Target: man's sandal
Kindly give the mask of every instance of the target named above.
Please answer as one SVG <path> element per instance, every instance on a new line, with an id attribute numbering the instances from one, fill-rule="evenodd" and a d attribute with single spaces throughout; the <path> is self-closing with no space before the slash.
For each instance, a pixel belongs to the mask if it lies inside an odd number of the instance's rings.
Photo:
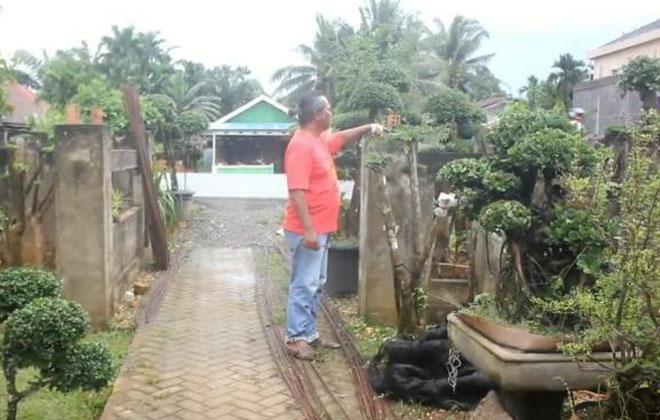
<path id="1" fill-rule="evenodd" d="M 305 342 L 298 342 L 294 343 L 286 343 L 287 353 L 291 356 L 296 358 L 300 360 L 308 360 L 306 361 L 316 360 L 318 357 L 317 353 Z"/>

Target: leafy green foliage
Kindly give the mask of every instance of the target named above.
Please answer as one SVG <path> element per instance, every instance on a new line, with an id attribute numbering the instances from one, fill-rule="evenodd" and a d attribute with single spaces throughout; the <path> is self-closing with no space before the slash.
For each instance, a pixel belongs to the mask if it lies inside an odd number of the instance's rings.
<path id="1" fill-rule="evenodd" d="M 504 232 L 509 237 L 523 236 L 531 226 L 531 211 L 525 206 L 517 201 L 509 201 L 501 200 L 492 203 L 481 209 L 479 216 L 479 223 L 490 232 Z"/>
<path id="2" fill-rule="evenodd" d="M 106 345 L 98 342 L 80 342 L 74 344 L 58 358 L 57 362 L 42 371 L 42 375 L 50 378 L 50 387 L 62 392 L 69 392 L 77 389 L 90 390 L 99 390 L 105 387 L 114 374 L 114 370 L 111 353 Z"/>
<path id="3" fill-rule="evenodd" d="M 125 203 L 124 193 L 118 189 L 112 189 L 111 201 L 112 219 L 114 223 L 118 222 Z"/>
<path id="4" fill-rule="evenodd" d="M 62 108 L 76 95 L 79 86 L 87 84 L 100 77 L 94 68 L 91 54 L 85 45 L 81 48 L 77 48 L 57 51 L 54 57 L 46 59 L 38 70 L 38 74 L 41 81 L 42 88 L 39 92 L 39 96 L 49 103 L 57 107 Z"/>
<path id="5" fill-rule="evenodd" d="M 653 111 L 642 115 L 631 133 L 632 146 L 627 158 L 627 170 L 615 196 L 618 206 L 618 223 L 610 228 L 611 234 L 607 234 L 608 210 L 597 207 L 590 209 L 591 214 L 570 213 L 563 216 L 553 227 L 553 239 L 563 234 L 571 247 L 598 247 L 604 242 L 601 235 L 613 242 L 601 255 L 607 265 L 597 273 L 595 285 L 589 289 L 579 289 L 574 292 L 575 312 L 589 323 L 575 334 L 581 339 L 562 346 L 565 352 L 583 357 L 588 356 L 595 344 L 605 342 L 617 350 L 617 359 L 614 365 L 615 378 L 610 385 L 612 397 L 609 403 L 609 418 L 644 418 L 660 409 L 657 391 L 660 384 L 660 324 L 658 309 L 660 302 L 660 241 L 656 230 L 660 223 L 660 172 L 655 148 L 648 145 L 657 144 L 660 122 L 657 112 Z M 576 229 L 577 233 L 560 232 L 568 229 Z M 605 220 L 598 227 L 595 218 Z"/>
<path id="6" fill-rule="evenodd" d="M 551 73 L 548 78 L 548 83 L 554 86 L 565 107 L 568 108 L 572 105 L 574 87 L 579 83 L 587 79 L 589 72 L 586 67 L 584 62 L 580 60 L 576 60 L 570 53 L 560 55 L 559 59 L 554 62 L 553 68 L 558 69 Z"/>
<path id="7" fill-rule="evenodd" d="M 368 113 L 366 110 L 361 110 L 359 111 L 351 111 L 344 113 L 338 114 L 333 116 L 332 126 L 337 130 L 343 130 L 365 124 L 370 123 Z"/>
<path id="8" fill-rule="evenodd" d="M 523 103 L 515 103 L 511 105 L 500 115 L 497 123 L 487 135 L 487 141 L 493 145 L 499 154 L 505 154 L 507 150 L 517 142 L 520 138 L 531 135 L 546 129 L 558 129 L 568 133 L 574 132 L 574 129 L 565 113 L 561 110 L 554 109 L 549 111 L 540 109 L 531 109 Z"/>
<path id="9" fill-rule="evenodd" d="M 37 298 L 54 297 L 59 296 L 61 287 L 59 279 L 50 272 L 45 270 L 32 268 L 15 267 L 4 269 L 0 271 L 0 322 L 3 322 L 9 314 L 16 310 L 24 307 Z"/>
<path id="10" fill-rule="evenodd" d="M 528 317 L 536 317 L 546 327 L 564 321 L 576 326 L 577 319 L 568 316 L 548 303 L 547 299 L 565 296 L 578 285 L 592 283 L 594 275 L 601 269 L 606 236 L 611 234 L 611 229 L 605 229 L 603 217 L 587 219 L 589 209 L 606 209 L 607 196 L 612 189 L 606 176 L 611 173 L 607 164 L 609 155 L 601 150 L 588 146 L 571 125 L 565 115 L 556 110 L 531 109 L 523 103 L 515 103 L 505 111 L 486 138 L 493 144 L 496 153 L 482 158 L 450 162 L 439 171 L 438 178 L 450 185 L 459 198 L 459 208 L 488 231 L 504 233 L 509 251 L 508 260 L 500 272 L 500 292 L 497 297 L 502 314 L 511 321 L 518 322 Z M 594 177 L 598 177 L 598 185 L 593 184 Z"/>
<path id="11" fill-rule="evenodd" d="M 456 124 L 459 135 L 463 138 L 471 138 L 474 134 L 476 125 L 485 120 L 485 116 L 479 106 L 475 103 L 471 101 L 467 95 L 456 90 L 447 88 L 439 89 L 439 93 L 428 99 L 424 109 L 429 112 L 436 124 Z"/>
<path id="12" fill-rule="evenodd" d="M 584 272 L 590 274 L 600 273 L 602 267 L 604 254 L 608 240 L 616 233 L 617 223 L 614 218 L 604 222 L 591 210 L 567 207 L 558 207 L 555 211 L 555 219 L 547 227 L 545 231 L 549 245 L 560 248 L 565 247 L 577 256 L 576 265 Z"/>
<path id="13" fill-rule="evenodd" d="M 403 105 L 398 93 L 394 87 L 383 83 L 372 81 L 365 81 L 362 83 L 358 83 L 353 90 L 345 105 L 351 109 L 373 109 L 380 110 L 389 108 L 396 109 L 401 109 Z"/>
<path id="14" fill-rule="evenodd" d="M 58 298 L 37 298 L 24 307 L 13 312 L 5 323 L 5 334 L 3 338 L 3 351 L 6 359 L 10 359 L 19 367 L 35 366 L 40 367 L 47 367 L 57 356 L 66 351 L 89 331 L 89 319 L 87 313 L 81 305 L 74 302 Z"/>
<path id="15" fill-rule="evenodd" d="M 98 343 L 80 342 L 90 328 L 88 315 L 81 305 L 64 299 L 52 298 L 38 298 L 22 308 L 13 312 L 6 322 L 2 345 L 2 363 L 8 389 L 8 418 L 14 420 L 18 404 L 26 397 L 44 387 L 49 387 L 66 393 L 75 389 L 98 390 L 105 386 L 114 374 L 112 357 L 106 345 Z M 17 377 L 19 369 L 34 368 L 39 371 L 38 377 L 24 390 L 17 390 Z"/>
<path id="16" fill-rule="evenodd" d="M 531 135 L 523 137 L 508 149 L 507 153 L 509 162 L 524 172 L 539 172 L 550 179 L 558 175 L 567 173 L 577 168 L 576 164 L 578 159 L 581 161 L 580 170 L 588 172 L 593 167 L 596 153 L 592 148 L 588 147 L 577 133 L 566 132 L 556 128 L 539 130 Z"/>
<path id="17" fill-rule="evenodd" d="M 0 56 L 0 118 L 11 113 L 12 109 L 10 105 L 7 93 L 5 89 L 5 83 L 13 79 L 12 73 L 4 59 Z"/>
<path id="18" fill-rule="evenodd" d="M 98 76 L 86 83 L 78 85 L 76 94 L 71 99 L 71 101 L 80 105 L 84 119 L 88 120 L 91 108 L 94 106 L 101 106 L 103 110 L 104 120 L 112 132 L 125 131 L 128 127 L 128 117 L 124 109 L 121 91 L 117 89 L 111 89 L 109 85 Z"/>
<path id="19" fill-rule="evenodd" d="M 461 207 L 469 209 L 474 215 L 478 214 L 482 207 L 492 199 L 509 197 L 520 185 L 521 181 L 516 175 L 496 169 L 487 159 L 464 158 L 455 160 L 443 166 L 439 171 L 437 177 L 438 181 L 448 184 L 458 192 L 458 196 Z"/>
<path id="20" fill-rule="evenodd" d="M 630 60 L 622 69 L 618 79 L 618 83 L 621 89 L 625 91 L 638 91 L 646 105 L 653 105 L 653 101 L 656 97 L 656 92 L 660 91 L 660 58 L 654 58 L 645 55 L 641 55 Z M 648 104 L 646 98 L 652 103 Z"/>

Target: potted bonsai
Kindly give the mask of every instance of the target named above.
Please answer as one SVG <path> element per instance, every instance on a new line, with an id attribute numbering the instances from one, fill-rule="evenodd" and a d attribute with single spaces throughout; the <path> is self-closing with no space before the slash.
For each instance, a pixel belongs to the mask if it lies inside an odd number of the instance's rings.
<path id="1" fill-rule="evenodd" d="M 578 291 L 592 290 L 605 267 L 605 254 L 617 228 L 607 199 L 612 190 L 611 163 L 606 149 L 591 148 L 572 126 L 562 110 L 530 110 L 523 104 L 514 104 L 503 114 L 486 139 L 493 147 L 493 153 L 477 159 L 463 159 L 452 162 L 441 169 L 437 178 L 452 187 L 458 198 L 460 210 L 479 223 L 481 229 L 503 235 L 506 241 L 495 297 L 483 297 L 465 314 L 449 316 L 450 335 L 458 349 L 474 364 L 500 383 L 504 391 L 505 406 L 519 418 L 558 418 L 565 389 L 595 387 L 609 372 L 606 361 L 612 358 L 610 353 L 594 355 L 594 347 L 588 349 L 593 356 L 588 363 L 589 374 L 560 351 L 561 343 L 571 341 L 571 335 L 589 326 L 589 319 L 578 310 L 572 297 Z M 538 403 L 529 404 L 529 396 L 539 393 L 548 405 L 539 415 Z M 522 326 L 542 334 L 533 334 L 511 325 Z"/>

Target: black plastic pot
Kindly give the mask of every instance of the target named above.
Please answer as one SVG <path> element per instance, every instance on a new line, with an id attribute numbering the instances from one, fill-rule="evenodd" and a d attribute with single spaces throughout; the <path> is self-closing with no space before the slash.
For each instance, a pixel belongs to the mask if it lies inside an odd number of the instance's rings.
<path id="1" fill-rule="evenodd" d="M 328 262 L 327 279 L 325 287 L 325 291 L 328 295 L 335 296 L 340 296 L 353 295 L 357 293 L 358 285 L 359 249 L 359 245 L 331 244 L 328 251 Z"/>

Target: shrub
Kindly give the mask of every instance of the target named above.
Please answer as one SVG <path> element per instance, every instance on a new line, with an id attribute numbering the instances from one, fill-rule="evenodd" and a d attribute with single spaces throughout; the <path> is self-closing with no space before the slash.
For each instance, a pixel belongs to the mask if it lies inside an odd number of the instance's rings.
<path id="1" fill-rule="evenodd" d="M 48 271 L 40 269 L 28 268 L 9 268 L 0 271 L 0 322 L 4 321 L 10 313 L 25 306 L 35 299 L 41 297 L 55 297 L 59 296 L 61 287 L 59 279 L 54 275 Z"/>
<path id="2" fill-rule="evenodd" d="M 114 371 L 111 354 L 104 344 L 80 341 L 90 329 L 89 318 L 85 310 L 79 304 L 58 298 L 37 298 L 24 307 L 13 312 L 5 323 L 5 333 L 3 339 L 3 353 L 2 364 L 7 383 L 7 420 L 15 420 L 17 416 L 18 404 L 26 397 L 42 388 L 48 387 L 65 393 L 77 389 L 99 389 L 106 385 L 113 375 Z M 40 375 L 23 390 L 18 391 L 16 381 L 18 371 L 23 368 L 36 368 Z"/>

